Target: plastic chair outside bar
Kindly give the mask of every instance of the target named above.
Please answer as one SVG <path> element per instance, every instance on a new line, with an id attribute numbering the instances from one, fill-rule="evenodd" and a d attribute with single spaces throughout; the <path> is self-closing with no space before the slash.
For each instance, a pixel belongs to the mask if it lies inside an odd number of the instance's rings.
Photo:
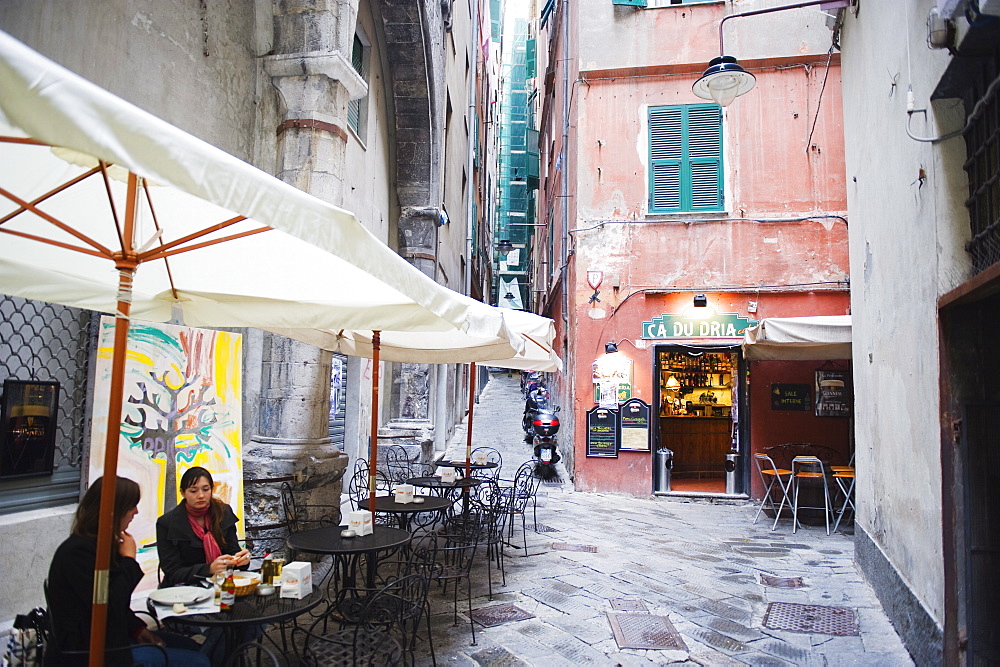
<path id="1" fill-rule="evenodd" d="M 771 531 L 775 530 L 779 520 L 781 512 L 786 505 L 792 510 L 792 502 L 789 496 L 792 480 L 792 471 L 778 468 L 772 459 L 764 454 L 756 453 L 755 462 L 761 480 L 765 488 L 765 493 L 753 521 L 754 525 L 767 504 L 775 513 L 775 518 Z M 776 484 L 780 494 L 780 503 L 775 507 L 772 491 Z"/>
<path id="2" fill-rule="evenodd" d="M 802 480 L 817 480 L 822 482 L 824 506 L 807 507 L 801 506 L 805 509 L 823 509 L 824 513 L 827 535 L 831 534 L 831 515 L 833 511 L 826 474 L 823 462 L 816 456 L 795 456 L 792 461 L 792 480 L 794 495 L 793 526 L 793 534 L 800 524 L 798 520 L 799 502 Z"/>

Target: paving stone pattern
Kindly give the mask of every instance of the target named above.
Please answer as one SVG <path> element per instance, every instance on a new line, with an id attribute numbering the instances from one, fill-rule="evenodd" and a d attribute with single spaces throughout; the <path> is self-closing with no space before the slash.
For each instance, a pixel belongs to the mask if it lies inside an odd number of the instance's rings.
<path id="1" fill-rule="evenodd" d="M 460 594 L 458 625 L 453 624 L 451 594 L 432 589 L 431 600 L 434 645 L 438 665 L 542 665 L 549 667 L 568 665 L 883 665 L 892 666 L 913 664 L 873 593 L 853 566 L 853 536 L 840 533 L 827 536 L 823 527 L 805 526 L 793 535 L 790 522 L 782 520 L 774 533 L 766 519 L 751 525 L 756 508 L 752 503 L 699 501 L 673 498 L 634 498 L 622 495 L 575 492 L 568 482 L 539 486 L 538 519 L 554 531 L 533 533 L 528 512 L 527 551 L 507 547 L 507 587 L 494 580 L 494 599 L 489 601 L 485 562 L 475 571 L 473 609 L 505 602 L 532 614 L 536 617 L 477 629 L 477 645 L 472 646 L 463 587 Z M 474 412 L 474 446 L 493 446 L 503 453 L 502 477 L 508 478 L 532 454 L 519 429 L 523 406 L 518 377 L 494 372 Z M 639 600 L 650 614 L 666 616 L 679 633 L 686 650 L 620 649 L 607 617 L 618 600 Z M 763 617 L 772 601 L 857 609 L 860 637 L 837 637 L 764 628 Z M 791 589 L 762 585 L 761 576 L 802 579 L 802 587 Z M 460 427 L 446 456 L 464 456 L 466 435 Z M 597 546 L 596 553 L 552 549 L 553 543 Z M 418 665 L 432 665 L 425 641 L 418 644 Z M 522 545 L 519 520 L 511 544 Z"/>

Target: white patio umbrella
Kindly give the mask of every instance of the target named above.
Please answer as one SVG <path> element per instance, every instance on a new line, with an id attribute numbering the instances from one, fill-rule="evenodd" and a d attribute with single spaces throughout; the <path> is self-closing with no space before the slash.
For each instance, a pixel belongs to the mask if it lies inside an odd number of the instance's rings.
<path id="1" fill-rule="evenodd" d="M 469 308 L 501 311 L 506 326 L 492 335 L 474 335 L 456 329 L 448 332 L 370 331 L 359 330 L 283 329 L 268 328 L 272 332 L 322 348 L 348 355 L 374 359 L 372 441 L 377 442 L 378 378 L 378 360 L 418 363 L 470 363 L 473 376 L 477 362 L 499 367 L 551 371 L 561 370 L 562 362 L 552 349 L 555 332 L 553 320 L 532 313 L 504 308 L 496 309 L 474 301 Z M 469 420 L 467 431 L 466 468 L 470 465 L 474 394 L 475 384 L 470 381 Z M 374 512 L 377 451 L 373 447 L 369 465 L 370 510 Z"/>
<path id="2" fill-rule="evenodd" d="M 191 326 L 305 327 L 436 331 L 457 329 L 489 336 L 503 329 L 503 321 L 489 311 L 472 311 L 468 302 L 416 270 L 362 227 L 353 215 L 296 189 L 129 104 L 68 71 L 0 31 L 0 293 L 117 314 L 108 424 L 120 423 L 128 318 L 163 321 L 179 318 Z M 107 573 L 111 547 L 111 518 L 115 483 L 103 485 L 91 637 L 91 665 L 100 664 L 104 653 Z M 109 427 L 104 466 L 105 477 L 116 475 L 119 433 Z"/>
<path id="3" fill-rule="evenodd" d="M 747 358 L 751 360 L 819 360 L 852 359 L 852 331 L 850 314 L 830 316 L 814 316 L 765 318 L 753 327 L 747 329 L 742 346 Z"/>

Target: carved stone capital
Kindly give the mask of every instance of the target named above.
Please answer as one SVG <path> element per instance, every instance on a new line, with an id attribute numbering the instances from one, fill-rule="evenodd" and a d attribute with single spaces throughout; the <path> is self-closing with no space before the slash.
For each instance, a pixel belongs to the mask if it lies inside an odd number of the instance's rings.
<path id="1" fill-rule="evenodd" d="M 349 99 L 358 99 L 368 94 L 368 85 L 352 65 L 349 59 L 339 51 L 330 52 L 309 52 L 271 55 L 265 58 L 265 69 L 274 80 L 275 85 L 281 88 L 281 78 L 321 76 L 340 83 L 347 90 Z"/>

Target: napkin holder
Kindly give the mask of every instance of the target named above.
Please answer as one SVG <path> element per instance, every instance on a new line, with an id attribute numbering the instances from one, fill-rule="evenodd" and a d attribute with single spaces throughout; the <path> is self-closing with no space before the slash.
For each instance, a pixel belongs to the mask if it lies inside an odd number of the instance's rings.
<path id="1" fill-rule="evenodd" d="M 373 530 L 373 520 L 371 512 L 367 510 L 357 510 L 347 513 L 348 528 L 355 531 L 357 537 L 372 534 Z"/>
<path id="2" fill-rule="evenodd" d="M 442 482 L 447 483 L 454 483 L 456 480 L 456 470 L 451 467 L 440 467 L 439 470 L 440 477 Z"/>
<path id="3" fill-rule="evenodd" d="M 300 561 L 293 561 L 284 565 L 281 572 L 281 579 L 280 598 L 302 599 L 312 593 L 312 563 Z"/>
<path id="4" fill-rule="evenodd" d="M 410 484 L 400 484 L 394 489 L 395 498 L 395 502 L 399 504 L 409 504 L 413 502 L 414 494 L 414 487 Z"/>
<path id="5" fill-rule="evenodd" d="M 484 451 L 478 451 L 473 454 L 472 459 L 472 463 L 479 465 L 484 465 L 488 463 L 488 453 Z"/>

